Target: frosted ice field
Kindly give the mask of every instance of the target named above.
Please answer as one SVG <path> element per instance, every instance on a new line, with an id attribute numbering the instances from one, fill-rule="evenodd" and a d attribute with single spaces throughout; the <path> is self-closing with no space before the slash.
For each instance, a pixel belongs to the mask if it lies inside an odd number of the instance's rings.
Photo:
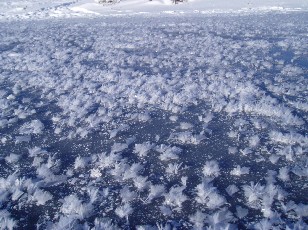
<path id="1" fill-rule="evenodd" d="M 144 17 L 140 16 L 91 19 L 70 19 L 0 22 L 0 229 L 248 229 L 307 229 L 308 198 L 308 148 L 307 125 L 308 113 L 307 92 L 308 42 L 308 12 L 241 15 L 224 14 L 217 16 L 211 15 Z"/>

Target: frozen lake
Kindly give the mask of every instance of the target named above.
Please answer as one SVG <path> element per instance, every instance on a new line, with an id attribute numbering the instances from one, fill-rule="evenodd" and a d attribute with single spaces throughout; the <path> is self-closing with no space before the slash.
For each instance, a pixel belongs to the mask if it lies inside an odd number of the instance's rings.
<path id="1" fill-rule="evenodd" d="M 0 228 L 37 229 L 176 229 L 302 229 L 307 228 L 308 206 L 307 202 L 308 150 L 308 89 L 308 13 L 304 12 L 240 15 L 236 14 L 146 17 L 138 16 L 91 19 L 39 20 L 0 23 Z"/>

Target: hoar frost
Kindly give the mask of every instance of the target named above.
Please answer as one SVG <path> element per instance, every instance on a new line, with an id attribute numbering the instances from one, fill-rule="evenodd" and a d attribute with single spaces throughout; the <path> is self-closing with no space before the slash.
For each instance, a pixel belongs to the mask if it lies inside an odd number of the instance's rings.
<path id="1" fill-rule="evenodd" d="M 45 229 L 157 229 L 189 228 L 196 229 L 276 228 L 283 229 L 306 229 L 307 205 L 304 198 L 307 178 L 307 86 L 305 54 L 307 41 L 306 13 L 268 13 L 264 15 L 206 15 L 200 12 L 192 17 L 161 16 L 156 18 L 141 16 L 97 19 L 25 22 L 7 22 L 1 24 L 0 61 L 0 228 Z"/>

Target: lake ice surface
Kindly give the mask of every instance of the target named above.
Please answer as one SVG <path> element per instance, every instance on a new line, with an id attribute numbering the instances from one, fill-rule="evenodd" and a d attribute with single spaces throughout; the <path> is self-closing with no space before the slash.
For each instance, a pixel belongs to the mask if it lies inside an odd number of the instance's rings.
<path id="1" fill-rule="evenodd" d="M 307 228 L 308 195 L 307 121 L 308 13 L 269 13 L 243 16 L 228 14 L 218 15 L 144 17 L 140 16 L 112 18 L 27 21 L 1 23 L 0 32 L 0 227 L 27 229 L 135 229 L 204 229 L 233 229 L 240 228 L 263 229 Z"/>

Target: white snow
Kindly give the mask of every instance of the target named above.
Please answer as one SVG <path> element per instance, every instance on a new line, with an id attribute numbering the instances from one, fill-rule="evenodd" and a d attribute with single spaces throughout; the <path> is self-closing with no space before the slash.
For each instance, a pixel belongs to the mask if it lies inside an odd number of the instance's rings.
<path id="1" fill-rule="evenodd" d="M 141 15 L 166 14 L 178 15 L 189 14 L 207 14 L 232 12 L 237 13 L 279 11 L 291 11 L 308 10 L 308 3 L 304 0 L 290 0 L 286 1 L 274 0 L 257 0 L 253 1 L 247 0 L 235 0 L 231 1 L 223 0 L 189 0 L 183 3 L 174 5 L 171 0 L 122 0 L 114 4 L 100 4 L 94 0 L 74 0 L 76 1 L 60 0 L 53 1 L 45 0 L 6 0 L 0 2 L 0 20 L 16 20 L 33 19 L 56 18 L 86 17 L 109 16 Z"/>

